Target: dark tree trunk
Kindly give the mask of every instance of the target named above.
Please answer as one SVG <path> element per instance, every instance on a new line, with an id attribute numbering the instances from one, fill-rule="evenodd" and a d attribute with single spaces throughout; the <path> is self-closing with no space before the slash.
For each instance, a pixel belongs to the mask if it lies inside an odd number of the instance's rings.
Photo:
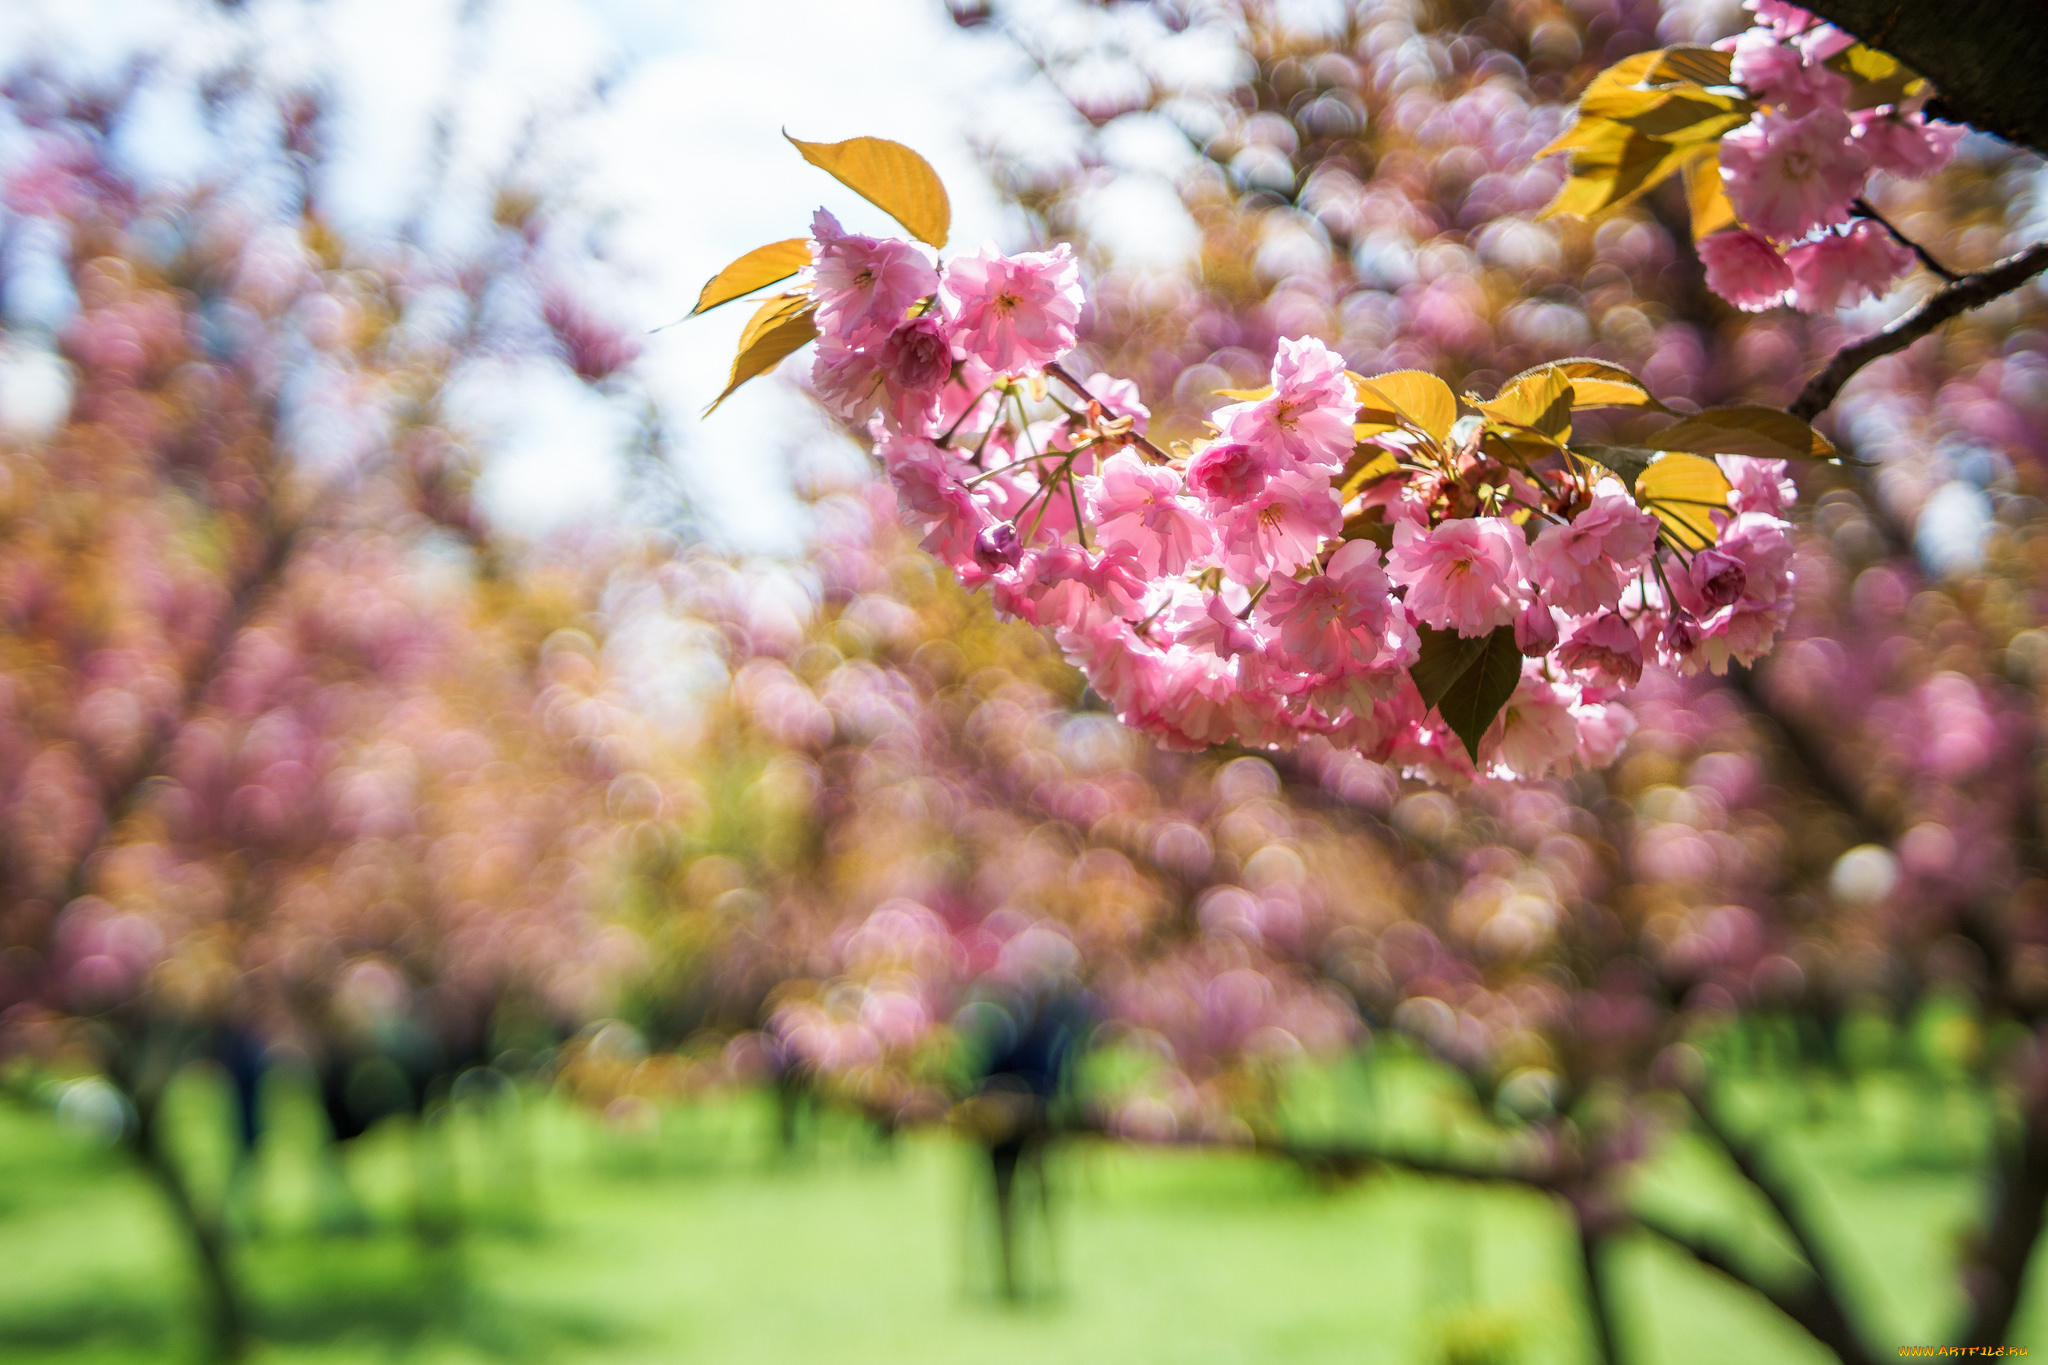
<path id="1" fill-rule="evenodd" d="M 2048 156 L 2048 5 L 2035 0 L 1809 0 L 1804 6 L 1872 46 L 1893 55 L 1933 82 L 1939 94 L 1939 116 L 1964 123 Z"/>
<path id="2" fill-rule="evenodd" d="M 2016 1147 L 2000 1162 L 1993 1175 L 1991 1197 L 1992 1216 L 1977 1256 L 1965 1265 L 1965 1289 L 1971 1301 L 1971 1313 L 1962 1344 L 1968 1346 L 1998 1346 L 2006 1343 L 2048 1211 L 2048 1116 L 2036 1110 L 2025 1122 Z"/>
<path id="3" fill-rule="evenodd" d="M 201 1209 L 177 1164 L 164 1145 L 158 1106 L 152 1097 L 130 1095 L 138 1120 L 128 1143 L 137 1160 L 163 1194 L 194 1253 L 204 1308 L 204 1358 L 216 1365 L 231 1365 L 246 1358 L 250 1342 L 242 1299 L 232 1274 L 223 1223 Z"/>

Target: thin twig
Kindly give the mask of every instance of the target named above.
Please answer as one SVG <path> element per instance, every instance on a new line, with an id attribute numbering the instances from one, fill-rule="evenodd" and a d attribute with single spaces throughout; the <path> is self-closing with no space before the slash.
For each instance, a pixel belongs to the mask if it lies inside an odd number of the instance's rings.
<path id="1" fill-rule="evenodd" d="M 1947 282 L 1953 284 L 1962 277 L 1942 264 L 1920 243 L 1908 237 L 1865 199 L 1859 197 L 1851 204 L 1855 212 L 1879 224 L 1897 241 L 1911 250 L 1924 266 Z"/>
<path id="2" fill-rule="evenodd" d="M 1061 382 L 1084 401 L 1096 403 L 1102 402 L 1059 364 L 1054 362 L 1045 365 L 1045 373 Z M 1165 464 L 1170 462 L 1170 457 L 1147 438 L 1136 431 L 1135 425 L 1125 436 L 1144 453 L 1155 464 Z"/>
<path id="3" fill-rule="evenodd" d="M 2013 291 L 2048 268 L 2048 242 L 2039 243 L 1980 272 L 1969 274 L 1940 290 L 1878 332 L 1839 351 L 1822 371 L 1811 379 L 1788 410 L 1793 416 L 1810 421 L 1831 404 L 1847 381 L 1864 366 L 1881 357 L 1904 349 L 1948 320 Z"/>

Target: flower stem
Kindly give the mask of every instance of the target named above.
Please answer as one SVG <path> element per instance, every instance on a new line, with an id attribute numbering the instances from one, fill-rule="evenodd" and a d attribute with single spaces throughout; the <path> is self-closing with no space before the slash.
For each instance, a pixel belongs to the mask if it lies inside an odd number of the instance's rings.
<path id="1" fill-rule="evenodd" d="M 1044 368 L 1044 373 L 1058 380 L 1079 397 L 1090 402 L 1101 402 L 1088 389 L 1056 362 L 1049 362 Z M 1153 464 L 1165 464 L 1170 462 L 1170 456 L 1133 428 L 1128 434 L 1128 439 L 1142 451 Z"/>

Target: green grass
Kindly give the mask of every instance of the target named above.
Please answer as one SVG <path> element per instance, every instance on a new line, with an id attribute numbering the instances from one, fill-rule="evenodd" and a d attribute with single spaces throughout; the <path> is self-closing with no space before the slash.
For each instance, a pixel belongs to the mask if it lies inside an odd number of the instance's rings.
<path id="1" fill-rule="evenodd" d="M 1281 1166 L 1225 1155 L 1075 1146 L 1056 1157 L 1052 1236 L 1032 1248 L 1036 1294 L 1021 1306 L 995 1299 L 972 1153 L 938 1133 L 880 1144 L 851 1122 L 829 1118 L 795 1160 L 775 1153 L 765 1099 L 663 1111 L 652 1131 L 618 1132 L 548 1096 L 532 1096 L 514 1125 L 459 1118 L 422 1168 L 407 1130 L 387 1125 L 350 1154 L 349 1178 L 372 1217 L 368 1232 L 334 1234 L 335 1190 L 318 1162 L 309 1106 L 288 1095 L 273 1107 L 273 1137 L 256 1172 L 256 1228 L 239 1243 L 267 1362 L 473 1362 L 932 1365 L 1068 1362 L 1197 1365 L 1482 1361 L 1567 1365 L 1586 1360 L 1575 1258 L 1565 1222 L 1543 1198 L 1385 1177 L 1326 1191 Z M 12 1365 L 165 1362 L 192 1357 L 191 1282 L 175 1229 L 154 1194 L 121 1155 L 59 1126 L 47 1112 L 0 1103 L 0 1360 Z M 1951 1146 L 1919 1153 L 1872 1144 L 1862 1102 L 1852 1095 L 1817 1123 L 1787 1123 L 1789 1155 L 1849 1254 L 1860 1297 L 1901 1343 L 1929 1341 L 1953 1305 L 1948 1240 L 1971 1212 L 1971 1182 Z M 1826 1357 L 1759 1302 L 1654 1246 L 1627 1244 L 1615 1275 L 1629 1365 L 1820 1361 Z M 1668 1160 L 1642 1192 L 1674 1213 L 1763 1247 L 1769 1233 L 1702 1150 Z M 207 1085 L 191 1083 L 177 1097 L 194 1168 L 225 1170 Z M 423 1174 L 432 1208 L 465 1207 L 466 1233 L 440 1245 L 409 1231 L 415 1183 Z M 2015 1343 L 2048 1349 L 2037 1312 Z"/>

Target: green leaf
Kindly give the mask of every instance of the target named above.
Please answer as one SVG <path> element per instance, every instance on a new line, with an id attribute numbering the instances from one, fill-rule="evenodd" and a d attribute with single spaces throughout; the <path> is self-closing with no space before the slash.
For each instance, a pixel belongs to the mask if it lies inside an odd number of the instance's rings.
<path id="1" fill-rule="evenodd" d="M 811 262 L 808 239 L 796 238 L 758 247 L 735 260 L 707 282 L 689 316 L 694 316 L 792 276 Z"/>
<path id="2" fill-rule="evenodd" d="M 1515 643 L 1512 626 L 1503 626 L 1482 637 L 1464 637 L 1451 632 L 1420 625 L 1420 653 L 1410 673 L 1427 706 L 1435 710 L 1460 739 L 1476 764 L 1482 737 L 1513 694 L 1521 679 L 1522 657 Z"/>
<path id="3" fill-rule="evenodd" d="M 787 293 L 767 300 L 749 321 L 740 338 L 728 385 L 704 412 L 707 417 L 742 384 L 764 372 L 819 335 L 814 321 L 815 305 L 806 293 Z"/>
<path id="4" fill-rule="evenodd" d="M 1803 421 L 1777 409 L 1757 406 L 1735 406 L 1709 409 L 1683 419 L 1671 426 L 1648 434 L 1646 440 L 1660 450 L 1682 451 L 1704 455 L 1724 454 L 1799 461 L 1837 459 L 1838 453 L 1828 440 Z"/>
<path id="5" fill-rule="evenodd" d="M 912 235 L 936 248 L 944 248 L 950 227 L 950 204 L 944 186 L 934 169 L 922 156 L 903 144 L 879 138 L 859 137 L 836 143 L 811 143 L 784 135 L 810 163 L 822 168 L 901 223 Z"/>

